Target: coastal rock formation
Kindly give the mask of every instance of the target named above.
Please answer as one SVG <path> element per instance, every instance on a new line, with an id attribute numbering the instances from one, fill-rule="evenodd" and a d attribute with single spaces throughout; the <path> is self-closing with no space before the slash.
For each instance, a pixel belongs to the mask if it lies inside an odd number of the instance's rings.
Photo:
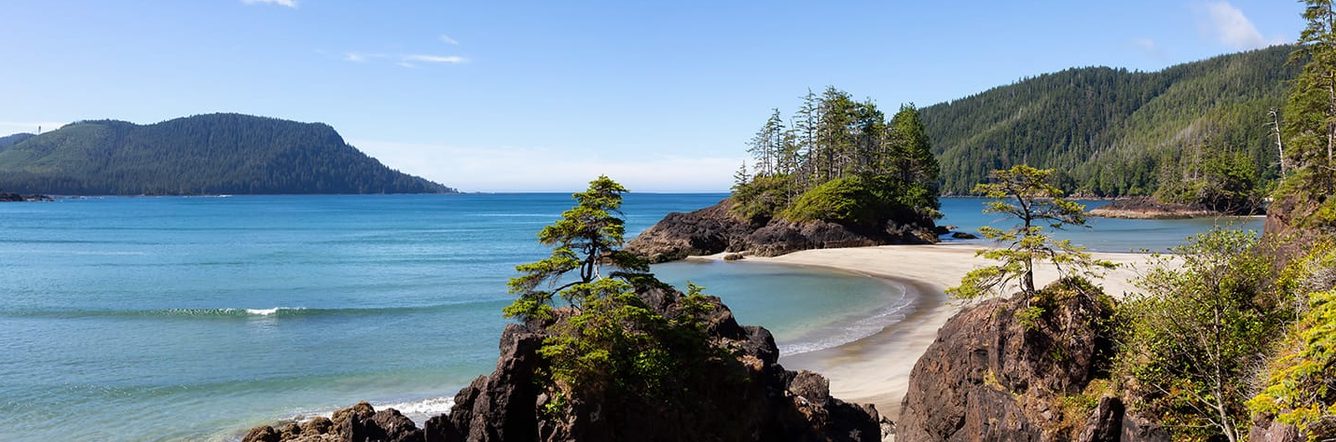
<path id="1" fill-rule="evenodd" d="M 365 403 L 337 411 L 331 419 L 254 428 L 242 441 L 246 442 L 343 441 L 441 442 L 560 441 L 694 441 L 698 440 L 866 442 L 882 440 L 882 420 L 874 406 L 847 403 L 831 396 L 828 381 L 818 373 L 788 371 L 776 362 L 780 353 L 770 332 L 764 328 L 738 325 L 730 310 L 716 298 L 709 297 L 710 310 L 704 314 L 710 345 L 722 351 L 722 358 L 707 365 L 712 371 L 701 378 L 701 385 L 676 386 L 697 396 L 689 403 L 634 400 L 607 401 L 549 397 L 539 385 L 540 374 L 547 368 L 539 350 L 547 336 L 543 323 L 509 324 L 503 333 L 497 367 L 491 375 L 479 377 L 458 393 L 450 413 L 429 418 L 419 431 L 410 420 L 392 409 L 377 411 Z M 664 285 L 641 289 L 637 292 L 650 308 L 665 315 L 677 308 L 682 294 Z"/>
<path id="2" fill-rule="evenodd" d="M 369 404 L 363 402 L 350 407 L 334 411 L 332 418 L 317 417 L 303 423 L 289 422 L 281 424 L 276 428 L 272 426 L 259 426 L 249 431 L 241 442 L 341 442 L 345 441 L 370 442 L 423 442 L 423 432 L 409 419 L 396 410 L 388 409 L 377 411 Z"/>
<path id="3" fill-rule="evenodd" d="M 51 197 L 46 195 L 34 194 L 25 195 L 21 194 L 0 192 L 0 202 L 21 202 L 44 201 L 54 201 Z"/>
<path id="4" fill-rule="evenodd" d="M 1047 288 L 1039 296 L 989 300 L 960 312 L 939 330 L 937 339 L 913 367 L 896 432 L 898 441 L 995 440 L 1019 440 L 1046 441 L 1167 440 L 1167 434 L 1126 414 L 1122 402 L 1117 397 L 1103 397 L 1089 415 L 1068 416 L 1059 399 L 1081 394 L 1106 367 L 1112 344 L 1102 326 L 1112 313 L 1111 305 L 1092 294 L 1088 286 L 1059 286 L 1060 282 Z M 1018 312 L 1031 307 L 1042 307 L 1043 314 L 1029 322 L 1018 318 Z"/>
<path id="5" fill-rule="evenodd" d="M 724 252 L 748 252 L 760 256 L 776 256 L 807 249 L 869 246 L 891 244 L 919 244 L 936 242 L 936 234 L 930 221 L 917 224 L 899 224 L 891 223 L 874 230 L 856 228 L 831 222 L 817 221 L 797 222 L 775 219 L 754 222 L 742 219 L 730 212 L 732 200 L 726 199 L 715 205 L 688 213 L 672 213 L 631 241 L 627 249 L 645 256 L 653 262 L 673 261 L 696 255 L 709 255 Z"/>
<path id="6" fill-rule="evenodd" d="M 535 389 L 535 374 L 543 365 L 537 352 L 545 335 L 531 325 L 511 324 L 503 335 L 497 369 L 489 376 L 480 377 L 458 394 L 450 414 L 428 419 L 424 429 L 427 442 L 532 440 L 549 441 L 602 441 L 625 440 L 660 441 L 711 440 L 802 441 L 876 441 L 881 439 L 879 414 L 873 406 L 846 403 L 830 396 L 828 380 L 816 373 L 787 371 L 777 363 L 779 352 L 771 334 L 764 328 L 739 326 L 726 306 L 713 299 L 707 327 L 713 345 L 728 350 L 734 359 L 715 366 L 718 372 L 705 377 L 710 385 L 681 385 L 683 389 L 701 394 L 707 401 L 688 404 L 634 402 L 613 404 L 569 398 L 562 413 L 551 413 L 549 405 L 556 401 Z M 681 294 L 669 288 L 654 288 L 640 293 L 650 306 L 661 313 L 670 311 Z"/>
<path id="7" fill-rule="evenodd" d="M 1116 200 L 1106 205 L 1090 210 L 1089 214 L 1093 216 L 1112 218 L 1139 219 L 1178 219 L 1232 215 L 1249 215 L 1261 212 L 1256 208 L 1242 208 L 1233 213 L 1225 213 L 1213 210 L 1206 207 L 1164 202 L 1159 201 L 1151 197 L 1135 197 Z"/>

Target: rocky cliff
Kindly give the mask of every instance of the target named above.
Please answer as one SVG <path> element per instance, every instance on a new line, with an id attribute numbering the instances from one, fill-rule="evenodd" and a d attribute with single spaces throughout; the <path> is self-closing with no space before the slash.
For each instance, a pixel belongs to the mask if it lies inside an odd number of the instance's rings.
<path id="1" fill-rule="evenodd" d="M 919 244 L 936 242 L 937 236 L 931 220 L 920 220 L 914 223 L 900 224 L 889 222 L 877 229 L 858 228 L 825 221 L 794 222 L 777 218 L 773 219 L 752 221 L 742 219 L 731 213 L 732 200 L 726 199 L 716 205 L 688 213 L 673 213 L 639 235 L 626 248 L 647 257 L 655 263 L 682 259 L 694 255 L 707 255 L 725 252 L 746 252 L 760 256 L 775 256 L 807 249 L 871 246 L 890 244 Z"/>
<path id="2" fill-rule="evenodd" d="M 1089 387 L 1107 367 L 1112 344 L 1103 326 L 1112 313 L 1111 305 L 1087 285 L 1055 283 L 1037 296 L 990 300 L 962 311 L 940 328 L 937 339 L 914 366 L 896 428 L 897 441 L 1015 440 L 1020 441 L 1168 441 L 1168 435 L 1151 423 L 1128 413 L 1120 399 Z M 1023 312 L 1037 306 L 1043 313 L 1028 320 Z"/>
<path id="3" fill-rule="evenodd" d="M 711 311 L 705 313 L 710 344 L 727 355 L 709 365 L 711 370 L 698 385 L 676 385 L 697 399 L 689 403 L 633 398 L 600 401 L 577 397 L 551 398 L 541 386 L 546 363 L 539 350 L 548 336 L 544 324 L 510 324 L 503 333 L 497 367 L 490 376 L 481 376 L 459 392 L 450 413 L 428 419 L 420 431 L 394 410 L 375 411 L 362 404 L 336 414 L 333 419 L 318 425 L 326 430 L 306 429 L 312 423 L 257 427 L 247 437 L 245 442 L 336 441 L 452 442 L 457 441 L 604 441 L 627 440 L 652 441 L 881 441 L 881 418 L 873 406 L 846 403 L 830 395 L 828 381 L 817 373 L 788 371 L 777 363 L 779 352 L 771 334 L 764 328 L 738 325 L 728 308 L 714 298 L 710 298 Z M 682 295 L 673 289 L 661 286 L 637 291 L 653 310 L 666 315 L 674 311 Z"/>

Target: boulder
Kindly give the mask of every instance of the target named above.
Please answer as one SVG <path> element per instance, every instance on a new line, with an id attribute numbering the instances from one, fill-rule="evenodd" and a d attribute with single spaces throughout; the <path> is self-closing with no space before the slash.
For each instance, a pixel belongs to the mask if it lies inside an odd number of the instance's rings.
<path id="1" fill-rule="evenodd" d="M 986 301 L 958 313 L 939 330 L 937 338 L 912 369 L 897 428 L 897 441 L 990 440 L 1070 440 L 1080 428 L 1064 428 L 1058 398 L 1081 393 L 1107 363 L 1112 344 L 1101 327 L 1113 310 L 1086 286 L 1054 284 L 1033 298 L 1022 296 Z M 1045 312 L 1037 319 L 1029 322 L 1017 319 L 1017 313 L 1030 306 L 1041 306 Z M 1109 434 L 1112 417 L 1094 417 L 1107 422 L 1092 432 Z M 1112 402 L 1104 404 L 1107 410 L 1115 407 Z"/>

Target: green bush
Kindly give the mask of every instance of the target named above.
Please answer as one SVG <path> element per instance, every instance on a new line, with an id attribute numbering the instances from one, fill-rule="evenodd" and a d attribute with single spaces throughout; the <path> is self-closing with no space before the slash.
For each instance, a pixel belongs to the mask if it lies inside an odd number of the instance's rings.
<path id="1" fill-rule="evenodd" d="M 751 221 L 765 222 L 772 218 L 788 205 L 794 191 L 794 182 L 788 175 L 774 175 L 772 176 L 757 176 L 749 182 L 736 185 L 733 190 L 733 202 L 732 213 L 744 219 Z"/>
<path id="2" fill-rule="evenodd" d="M 821 220 L 853 226 L 873 228 L 879 227 L 889 220 L 910 220 L 930 215 L 921 213 L 915 207 L 936 208 L 935 198 L 930 190 L 918 185 L 908 186 L 888 177 L 850 176 L 829 181 L 810 190 L 799 197 L 792 206 L 781 213 L 784 218 L 795 221 Z"/>

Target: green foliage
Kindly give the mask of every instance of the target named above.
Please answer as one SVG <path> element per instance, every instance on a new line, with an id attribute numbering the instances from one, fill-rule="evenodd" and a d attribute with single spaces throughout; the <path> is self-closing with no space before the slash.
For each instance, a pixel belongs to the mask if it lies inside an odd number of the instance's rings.
<path id="1" fill-rule="evenodd" d="M 676 312 L 667 316 L 654 312 L 627 284 L 603 297 L 590 299 L 579 312 L 549 327 L 550 335 L 539 352 L 549 363 L 550 374 L 557 390 L 568 389 L 587 398 L 636 398 L 647 401 L 671 403 L 684 400 L 692 393 L 683 387 L 697 384 L 709 364 L 723 355 L 709 344 L 702 317 L 712 306 L 699 287 L 691 284 L 687 294 L 678 299 Z"/>
<path id="2" fill-rule="evenodd" d="M 82 195 L 91 194 L 216 194 L 429 193 L 454 192 L 447 187 L 392 170 L 345 143 L 334 129 L 324 124 L 311 124 L 234 114 L 213 114 L 182 118 L 144 126 L 118 121 L 82 121 L 36 136 L 8 138 L 8 147 L 0 147 L 0 189 L 14 192 Z"/>
<path id="3" fill-rule="evenodd" d="M 518 275 L 509 281 L 509 290 L 518 298 L 502 312 L 507 317 L 543 320 L 550 319 L 552 314 L 551 302 L 555 296 L 564 299 L 569 305 L 579 307 L 593 300 L 618 296 L 629 290 L 628 280 L 647 273 L 649 265 L 636 255 L 621 250 L 624 240 L 624 220 L 618 216 L 625 188 L 604 175 L 590 182 L 588 190 L 572 195 L 578 204 L 564 212 L 559 220 L 541 230 L 538 235 L 539 243 L 553 247 L 552 254 L 546 259 L 517 266 Z M 621 279 L 605 279 L 602 274 L 605 267 L 612 271 L 609 276 Z M 573 280 L 566 277 L 569 273 L 578 271 Z"/>
<path id="4" fill-rule="evenodd" d="M 1336 289 L 1336 245 L 1329 238 L 1310 245 L 1308 254 L 1289 263 L 1276 280 L 1279 294 L 1293 300 L 1297 321 L 1289 326 L 1267 368 L 1261 377 L 1261 391 L 1246 403 L 1254 417 L 1273 416 L 1281 422 L 1296 426 L 1313 438 L 1317 435 L 1313 425 L 1322 419 L 1336 416 Z"/>
<path id="5" fill-rule="evenodd" d="M 1059 229 L 1067 225 L 1085 226 L 1084 207 L 1074 202 L 1064 199 L 1062 190 L 1051 184 L 1053 170 L 1040 170 L 1023 164 L 1008 169 L 995 171 L 990 174 L 991 182 L 977 185 L 974 191 L 996 200 L 987 203 L 984 213 L 1002 213 L 1016 218 L 1020 224 L 1006 230 L 986 226 L 980 229 L 980 234 L 986 238 L 1007 244 L 1006 248 L 991 248 L 978 251 L 977 255 L 1001 263 L 976 269 L 967 273 L 958 286 L 947 289 L 947 293 L 961 299 L 972 299 L 994 293 L 1004 288 L 1014 281 L 1019 281 L 1020 289 L 1027 294 L 1035 294 L 1034 272 L 1036 264 L 1048 261 L 1056 267 L 1060 275 L 1097 276 L 1101 271 L 1116 267 L 1113 263 L 1095 259 L 1081 247 L 1076 246 L 1065 240 L 1054 240 L 1045 233 L 1045 228 Z"/>
<path id="6" fill-rule="evenodd" d="M 1281 422 L 1295 426 L 1306 432 L 1310 432 L 1313 425 L 1324 418 L 1336 417 L 1336 291 L 1311 292 L 1308 312 L 1291 328 L 1282 344 L 1283 351 L 1272 362 L 1264 378 L 1265 383 L 1262 391 L 1246 403 L 1254 415 L 1273 415 Z"/>
<path id="7" fill-rule="evenodd" d="M 930 191 L 920 186 L 906 189 L 902 182 L 888 177 L 876 177 L 855 175 L 826 182 L 800 196 L 795 203 L 781 214 L 784 218 L 797 221 L 822 220 L 853 226 L 877 228 L 888 219 L 913 219 L 921 214 L 920 209 L 929 203 Z"/>
<path id="8" fill-rule="evenodd" d="M 1260 180 L 1269 181 L 1278 175 L 1278 156 L 1273 137 L 1268 137 L 1267 111 L 1282 106 L 1288 80 L 1296 77 L 1299 66 L 1286 62 L 1293 46 L 1280 46 L 1173 66 L 1157 72 L 1141 72 L 1099 67 L 1070 69 L 1027 79 L 957 100 L 922 108 L 919 112 L 940 157 L 944 194 L 966 194 L 993 169 L 1022 164 L 1065 171 L 1070 179 L 1063 189 L 1098 196 L 1149 195 L 1162 183 L 1156 173 L 1161 159 L 1186 157 L 1197 146 L 1230 146 L 1246 154 L 1259 169 Z M 1293 112 L 1287 108 L 1281 118 L 1288 122 Z"/>
<path id="9" fill-rule="evenodd" d="M 787 206 L 792 195 L 793 181 L 789 175 L 762 175 L 754 178 L 747 182 L 733 186 L 733 204 L 731 212 L 744 219 L 756 221 L 767 221 L 775 216 Z"/>
<path id="10" fill-rule="evenodd" d="M 749 179 L 744 172 L 735 176 L 733 211 L 736 215 L 754 221 L 766 221 L 778 215 L 797 220 L 822 220 L 868 227 L 880 226 L 891 220 L 899 224 L 928 224 L 939 206 L 937 186 L 939 167 L 917 109 L 910 105 L 903 106 L 889 122 L 873 102 L 857 102 L 847 93 L 831 87 L 818 96 L 809 92 L 791 124 L 786 126 L 778 110 L 774 111 L 749 144 L 756 174 Z"/>
<path id="11" fill-rule="evenodd" d="M 1203 207 L 1222 213 L 1237 214 L 1253 214 L 1261 205 L 1261 195 L 1257 168 L 1252 159 L 1242 152 L 1213 152 L 1199 153 L 1194 160 L 1184 159 L 1181 165 L 1177 160 L 1169 159 L 1161 163 L 1160 187 L 1155 193 L 1156 200 Z"/>
<path id="12" fill-rule="evenodd" d="M 1186 244 L 1174 249 L 1175 256 L 1160 256 L 1157 264 L 1137 282 L 1144 292 L 1126 300 L 1119 309 L 1120 323 L 1125 326 L 1117 370 L 1129 381 L 1131 396 L 1138 399 L 1134 405 L 1156 416 L 1175 433 L 1175 439 L 1199 440 L 1221 435 L 1236 442 L 1245 432 L 1249 422 L 1244 402 L 1249 397 L 1251 373 L 1265 359 L 1264 350 L 1283 324 L 1286 314 L 1271 285 L 1272 262 L 1259 248 L 1257 236 L 1250 232 L 1217 229 L 1194 237 Z"/>

